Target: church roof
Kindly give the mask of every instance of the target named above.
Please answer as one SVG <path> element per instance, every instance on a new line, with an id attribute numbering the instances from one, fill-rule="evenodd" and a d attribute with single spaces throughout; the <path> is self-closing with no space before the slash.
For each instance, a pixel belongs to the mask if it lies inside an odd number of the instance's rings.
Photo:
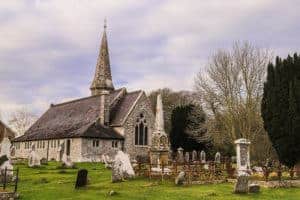
<path id="1" fill-rule="evenodd" d="M 72 138 L 83 137 L 90 138 L 113 139 L 122 139 L 124 138 L 112 128 L 103 126 L 98 123 L 101 102 L 100 95 L 96 95 L 59 104 L 53 105 L 36 121 L 24 135 L 13 140 L 16 141 L 23 141 L 38 140 L 51 139 Z M 114 126 L 122 126 L 132 108 L 136 103 L 140 95 L 141 91 L 127 93 L 125 87 L 111 92 L 109 96 L 111 100 L 111 107 L 110 105 L 111 115 L 110 124 L 114 124 Z"/>
<path id="2" fill-rule="evenodd" d="M 16 135 L 16 133 L 2 121 L 1 120 L 0 118 L 0 143 L 4 137 L 8 137 L 9 139 L 13 139 Z"/>

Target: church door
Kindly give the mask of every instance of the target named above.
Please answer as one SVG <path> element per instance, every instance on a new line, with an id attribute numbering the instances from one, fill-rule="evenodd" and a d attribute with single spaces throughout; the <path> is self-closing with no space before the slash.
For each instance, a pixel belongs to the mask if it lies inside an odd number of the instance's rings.
<path id="1" fill-rule="evenodd" d="M 70 156 L 70 140 L 67 140 L 66 151 L 66 155 L 69 156 Z"/>

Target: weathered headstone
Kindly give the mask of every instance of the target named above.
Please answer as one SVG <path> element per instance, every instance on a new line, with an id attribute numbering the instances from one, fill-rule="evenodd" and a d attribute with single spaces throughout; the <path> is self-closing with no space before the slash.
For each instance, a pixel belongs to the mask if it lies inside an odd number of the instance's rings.
<path id="1" fill-rule="evenodd" d="M 121 151 L 118 151 L 115 157 L 112 167 L 112 182 L 116 182 L 124 180 L 122 179 L 133 178 L 135 175 L 134 171 L 133 169 L 128 155 Z"/>
<path id="2" fill-rule="evenodd" d="M 186 152 L 185 155 L 185 162 L 188 163 L 189 163 L 190 157 L 189 152 Z"/>
<path id="3" fill-rule="evenodd" d="M 236 146 L 237 164 L 237 171 L 238 175 L 248 175 L 251 170 L 250 167 L 250 148 L 249 150 L 250 141 L 246 139 L 242 138 L 235 141 Z"/>
<path id="4" fill-rule="evenodd" d="M 32 144 L 31 147 L 31 151 L 29 155 L 28 162 L 28 166 L 31 167 L 37 167 L 41 165 L 39 156 L 36 154 L 35 149 L 35 144 Z"/>
<path id="5" fill-rule="evenodd" d="M 236 146 L 237 145 L 236 149 L 236 153 L 237 157 L 236 156 L 237 162 L 237 173 L 238 177 L 237 178 L 237 182 L 235 185 L 234 193 L 247 193 L 248 191 L 248 186 L 250 170 L 250 156 L 249 149 L 250 141 L 249 141 L 246 139 L 242 138 L 235 141 Z"/>
<path id="6" fill-rule="evenodd" d="M 64 153 L 62 160 L 62 165 L 63 167 L 70 168 L 74 167 L 74 164 L 71 160 L 70 156 L 68 156 L 65 154 Z"/>
<path id="7" fill-rule="evenodd" d="M 108 155 L 104 154 L 106 155 L 102 155 L 102 160 L 105 165 L 105 168 L 110 169 L 112 168 L 112 164 L 113 162 Z"/>
<path id="8" fill-rule="evenodd" d="M 249 193 L 259 193 L 260 191 L 260 186 L 258 184 L 252 183 L 254 184 L 250 184 L 248 188 Z"/>
<path id="9" fill-rule="evenodd" d="M 65 145 L 64 142 L 60 144 L 58 149 L 57 152 L 57 161 L 62 161 L 65 149 Z"/>
<path id="10" fill-rule="evenodd" d="M 237 177 L 237 183 L 236 181 L 234 192 L 237 193 L 246 193 L 248 192 L 248 188 L 249 176 L 247 175 L 241 175 Z"/>
<path id="11" fill-rule="evenodd" d="M 192 160 L 193 162 L 197 161 L 197 152 L 198 151 L 194 150 L 192 152 Z"/>
<path id="12" fill-rule="evenodd" d="M 176 178 L 175 181 L 176 186 L 177 185 L 183 185 L 183 184 L 185 180 L 185 172 L 183 171 L 182 170 Z"/>
<path id="13" fill-rule="evenodd" d="M 78 171 L 77 177 L 76 181 L 75 188 L 85 187 L 87 184 L 87 179 L 88 171 L 86 169 L 82 169 Z"/>
<path id="14" fill-rule="evenodd" d="M 204 164 L 205 162 L 206 164 L 206 153 L 202 150 L 200 154 L 200 162 Z"/>
<path id="15" fill-rule="evenodd" d="M 9 177 L 13 175 L 13 164 L 12 166 L 10 158 L 11 156 L 11 144 L 10 140 L 6 137 L 4 137 L 1 144 L 0 151 L 0 156 L 3 158 L 6 156 L 6 159 L 3 159 L 3 164 L 0 164 L 0 169 L 2 176 L 4 173 L 5 169 L 7 169 L 6 173 Z"/>
<path id="16" fill-rule="evenodd" d="M 219 163 L 217 164 L 221 163 L 221 156 L 220 152 L 217 152 L 215 155 L 215 163 Z"/>
<path id="17" fill-rule="evenodd" d="M 180 147 L 177 149 L 177 162 L 182 163 L 184 163 L 184 158 L 183 151 L 184 149 Z"/>

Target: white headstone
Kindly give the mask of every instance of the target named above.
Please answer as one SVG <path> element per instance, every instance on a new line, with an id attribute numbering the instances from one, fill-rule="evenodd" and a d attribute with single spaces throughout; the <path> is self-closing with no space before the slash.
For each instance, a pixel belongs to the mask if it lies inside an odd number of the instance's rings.
<path id="1" fill-rule="evenodd" d="M 184 162 L 184 158 L 183 151 L 184 149 L 180 147 L 177 149 L 177 160 L 179 163 L 183 163 Z"/>
<path id="2" fill-rule="evenodd" d="M 205 151 L 202 150 L 200 154 L 200 159 L 201 163 L 206 163 L 206 155 Z"/>
<path id="3" fill-rule="evenodd" d="M 237 168 L 238 176 L 243 175 L 249 175 L 250 169 L 250 151 L 249 146 L 251 142 L 249 140 L 242 138 L 235 141 L 236 147 L 236 156 Z"/>
<path id="4" fill-rule="evenodd" d="M 5 169 L 5 168 L 9 170 L 6 172 L 8 176 L 11 176 L 13 173 L 14 172 L 10 170 L 13 170 L 13 165 L 11 163 L 11 159 L 10 161 L 11 155 L 11 144 L 10 140 L 6 137 L 4 137 L 1 143 L 0 153 L 0 157 L 6 155 L 8 159 L 8 160 L 3 163 L 0 167 L 1 173 L 3 173 Z"/>
<path id="5" fill-rule="evenodd" d="M 34 143 L 31 145 L 31 149 L 28 160 L 28 166 L 31 167 L 36 167 L 41 165 L 40 160 L 40 158 L 35 151 L 35 145 Z"/>
<path id="6" fill-rule="evenodd" d="M 185 162 L 187 162 L 188 163 L 190 159 L 190 157 L 189 152 L 186 152 L 185 155 Z"/>
<path id="7" fill-rule="evenodd" d="M 192 161 L 197 161 L 197 151 L 195 150 L 193 150 L 192 155 Z"/>
<path id="8" fill-rule="evenodd" d="M 220 152 L 217 152 L 215 155 L 215 163 L 221 163 L 221 156 Z"/>
<path id="9" fill-rule="evenodd" d="M 112 177 L 112 181 L 115 182 L 120 181 L 123 179 L 129 178 L 133 178 L 135 175 L 134 171 L 133 169 L 128 155 L 121 151 L 118 151 L 115 157 L 112 167 L 112 172 L 113 170 Z"/>
<path id="10" fill-rule="evenodd" d="M 71 160 L 70 156 L 69 156 L 64 153 L 62 158 L 62 162 L 64 166 L 70 168 L 74 166 L 73 162 Z"/>

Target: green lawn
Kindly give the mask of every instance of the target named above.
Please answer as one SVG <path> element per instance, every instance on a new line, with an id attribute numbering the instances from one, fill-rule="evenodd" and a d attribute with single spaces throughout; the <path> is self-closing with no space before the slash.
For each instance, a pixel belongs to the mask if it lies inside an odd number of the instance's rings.
<path id="1" fill-rule="evenodd" d="M 300 188 L 282 189 L 265 189 L 263 188 L 260 194 L 238 195 L 232 193 L 233 189 L 233 185 L 228 183 L 226 184 L 204 185 L 198 185 L 178 187 L 172 182 L 167 181 L 162 183 L 158 181 L 148 181 L 148 179 L 140 178 L 133 180 L 120 183 L 111 183 L 110 179 L 111 171 L 104 169 L 103 164 L 97 164 L 85 163 L 77 164 L 77 168 L 88 168 L 90 183 L 85 189 L 75 190 L 74 185 L 78 169 L 70 169 L 63 171 L 56 168 L 57 163 L 51 162 L 48 165 L 38 169 L 32 169 L 27 167 L 27 165 L 18 165 L 20 172 L 20 179 L 18 191 L 21 195 L 21 199 L 51 200 L 60 199 L 93 199 L 97 200 L 106 199 L 113 199 L 117 200 L 122 199 L 132 200 L 134 199 L 147 200 L 145 199 L 153 200 L 157 199 L 162 200 L 176 199 L 180 200 L 195 199 L 201 199 L 205 200 L 216 199 L 226 199 L 230 200 L 239 199 L 270 199 L 274 200 L 278 199 L 283 200 L 289 199 L 300 200 Z M 109 196 L 108 193 L 112 190 L 117 191 L 117 194 L 113 196 Z"/>

